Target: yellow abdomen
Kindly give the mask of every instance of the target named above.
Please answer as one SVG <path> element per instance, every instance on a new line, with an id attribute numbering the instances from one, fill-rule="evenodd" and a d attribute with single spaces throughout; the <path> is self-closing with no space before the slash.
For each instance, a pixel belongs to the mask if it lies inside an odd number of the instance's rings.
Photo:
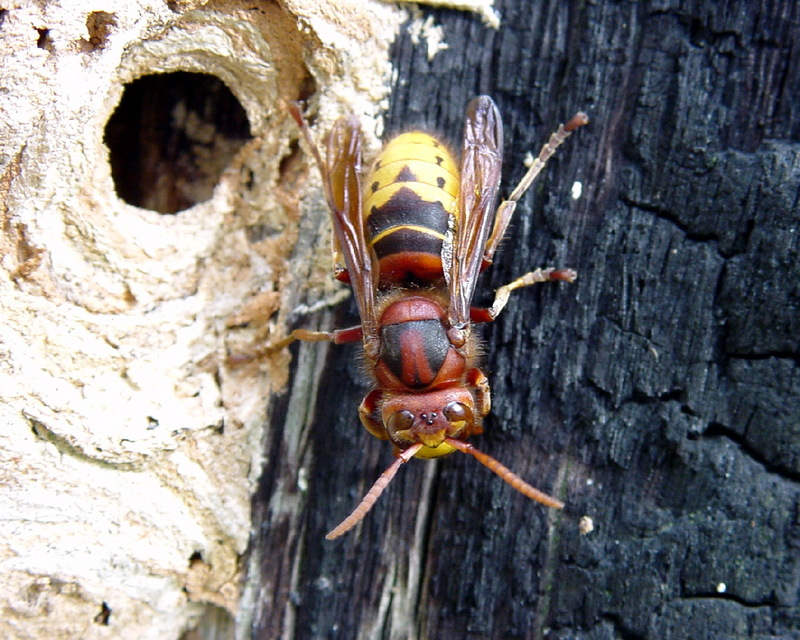
<path id="1" fill-rule="evenodd" d="M 443 278 L 441 256 L 442 244 L 448 229 L 452 227 L 458 214 L 459 171 L 452 155 L 444 145 L 431 135 L 420 132 L 410 132 L 394 138 L 383 148 L 366 180 L 363 207 L 367 238 L 378 259 L 381 285 L 411 281 L 427 283 Z"/>

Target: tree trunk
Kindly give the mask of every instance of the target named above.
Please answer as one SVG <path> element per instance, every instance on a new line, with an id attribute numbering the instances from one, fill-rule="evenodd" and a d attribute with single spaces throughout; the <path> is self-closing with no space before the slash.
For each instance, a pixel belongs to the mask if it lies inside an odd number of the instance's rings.
<path id="1" fill-rule="evenodd" d="M 796 3 L 577 3 L 500 0 L 482 15 L 444 8 L 405 12 L 391 4 L 363 1 L 116 0 L 112 11 L 88 11 L 83 2 L 21 3 L 0 11 L 0 215 L 1 480 L 0 633 L 3 637 L 341 639 L 582 638 L 790 638 L 800 636 L 800 499 L 800 293 L 799 10 Z M 592 120 L 565 144 L 521 203 L 493 266 L 481 277 L 475 302 L 489 303 L 494 289 L 537 266 L 575 267 L 579 280 L 519 290 L 496 322 L 482 329 L 494 407 L 475 445 L 568 505 L 558 512 L 530 502 L 466 455 L 408 462 L 361 525 L 336 542 L 324 541 L 392 460 L 391 447 L 360 428 L 356 407 L 368 390 L 356 347 L 300 343 L 280 352 L 265 349 L 295 327 L 327 329 L 357 324 L 353 300 L 333 308 L 342 295 L 330 276 L 329 229 L 316 171 L 285 103 L 305 98 L 317 139 L 346 110 L 361 118 L 369 154 L 377 147 L 375 132 L 429 127 L 459 147 L 465 106 L 477 93 L 493 96 L 505 121 L 504 197 L 524 172 L 523 158 L 578 109 Z"/>
<path id="2" fill-rule="evenodd" d="M 321 127 L 350 105 L 363 105 L 365 125 L 377 118 L 388 87 L 374 70 L 388 71 L 388 43 L 373 43 L 367 25 L 390 32 L 402 13 L 391 6 L 341 2 L 335 9 L 314 0 L 267 2 L 117 0 L 101 11 L 79 1 L 51 3 L 25 0 L 0 7 L 0 354 L 0 541 L 1 638 L 174 638 L 194 632 L 230 638 L 241 597 L 242 558 L 250 537 L 252 497 L 265 460 L 261 442 L 273 436 L 266 421 L 268 397 L 286 385 L 290 356 L 286 350 L 258 353 L 282 336 L 300 298 L 309 303 L 333 296 L 324 208 L 316 207 L 317 219 L 300 217 L 300 203 L 308 171 L 298 172 L 298 133 L 285 104 L 314 93 Z"/>
<path id="3" fill-rule="evenodd" d="M 448 46 L 433 56 L 403 28 L 391 52 L 396 73 L 386 128 L 389 133 L 421 125 L 443 133 L 458 147 L 465 105 L 476 93 L 490 94 L 498 104 L 506 126 L 503 196 L 523 173 L 522 158 L 577 109 L 588 111 L 592 123 L 568 141 L 521 204 L 494 265 L 482 278 L 477 300 L 490 301 L 492 289 L 537 266 L 570 266 L 580 271 L 576 284 L 548 284 L 517 292 L 500 320 L 485 328 L 485 358 L 495 402 L 484 435 L 473 442 L 537 486 L 564 498 L 565 510 L 551 511 L 523 498 L 473 460 L 456 454 L 436 462 L 410 461 L 357 530 L 331 543 L 322 537 L 350 511 L 393 457 L 389 446 L 370 437 L 359 425 L 355 407 L 369 388 L 360 371 L 357 347 L 295 346 L 292 392 L 272 407 L 273 433 L 257 498 L 251 568 L 254 638 L 675 638 L 785 638 L 800 635 L 798 492 L 800 473 L 800 274 L 799 247 L 800 27 L 797 3 L 574 3 L 509 0 L 495 5 L 503 21 L 496 32 L 468 13 L 425 9 Z M 352 303 L 339 310 L 336 327 L 357 323 Z M 582 535 L 582 517 L 590 517 L 594 529 Z M 570 196 L 576 180 L 583 186 L 580 198 Z"/>

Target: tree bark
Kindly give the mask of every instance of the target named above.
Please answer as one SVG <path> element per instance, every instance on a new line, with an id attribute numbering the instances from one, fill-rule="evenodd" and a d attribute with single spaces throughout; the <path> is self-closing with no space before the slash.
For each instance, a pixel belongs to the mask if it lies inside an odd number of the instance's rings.
<path id="1" fill-rule="evenodd" d="M 322 536 L 345 516 L 391 460 L 391 447 L 370 437 L 358 424 L 355 407 L 369 388 L 359 370 L 358 348 L 296 345 L 290 394 L 272 405 L 272 436 L 254 510 L 255 534 L 252 543 L 253 638 L 694 638 L 788 638 L 800 633 L 798 527 L 800 460 L 799 286 L 800 90 L 800 18 L 796 2 L 575 3 L 506 0 L 495 5 L 503 24 L 494 31 L 469 14 L 446 10 L 424 10 L 442 28 L 447 48 L 433 56 L 403 28 L 391 52 L 396 74 L 387 121 L 388 133 L 421 125 L 443 133 L 458 147 L 465 105 L 474 94 L 489 93 L 498 104 L 507 128 L 503 196 L 521 175 L 524 152 L 536 151 L 552 130 L 579 109 L 589 112 L 591 124 L 570 139 L 522 202 L 494 265 L 482 278 L 477 300 L 488 302 L 492 290 L 533 267 L 552 265 L 578 269 L 576 284 L 548 284 L 517 292 L 502 317 L 483 333 L 494 404 L 484 435 L 473 442 L 535 485 L 564 498 L 568 506 L 559 513 L 531 503 L 472 460 L 457 454 L 436 462 L 412 461 L 404 467 L 362 525 L 342 539 L 327 543 Z M 357 323 L 353 303 L 338 312 L 335 327 Z M 576 180 L 584 187 L 579 199 L 570 197 Z M 580 529 L 583 515 L 592 519 L 594 530 Z"/>
<path id="2" fill-rule="evenodd" d="M 316 118 L 322 127 L 346 105 L 359 105 L 366 124 L 377 119 L 388 87 L 376 70 L 388 74 L 387 43 L 372 42 L 368 26 L 390 33 L 402 13 L 389 5 L 340 2 L 334 7 L 312 0 L 277 2 L 115 0 L 103 11 L 79 1 L 48 3 L 23 0 L 0 7 L 0 462 L 0 635 L 4 638 L 175 638 L 200 633 L 230 638 L 241 597 L 242 558 L 251 532 L 251 498 L 263 466 L 262 440 L 268 439 L 267 398 L 286 384 L 290 354 L 262 348 L 285 335 L 286 320 L 302 300 L 310 304 L 333 296 L 324 208 L 315 219 L 299 215 L 307 171 L 299 172 L 298 132 L 286 109 L 287 102 L 315 94 Z"/>
<path id="3" fill-rule="evenodd" d="M 793 1 L 575 3 L 502 0 L 482 16 L 453 9 L 425 9 L 400 29 L 404 13 L 389 3 L 213 0 L 118 0 L 111 11 L 88 11 L 83 3 L 19 3 L 0 11 L 0 268 L 0 417 L 0 576 L 2 637 L 167 638 L 563 638 L 794 638 L 800 633 L 800 499 L 799 261 L 800 11 Z M 362 119 L 368 153 L 375 150 L 374 132 L 427 127 L 459 146 L 466 103 L 478 93 L 493 96 L 505 121 L 504 197 L 524 172 L 522 158 L 579 108 L 592 120 L 567 142 L 522 201 L 493 267 L 482 276 L 475 301 L 488 304 L 495 288 L 538 266 L 573 267 L 579 281 L 518 290 L 499 320 L 482 330 L 494 404 L 483 435 L 472 441 L 536 486 L 565 500 L 563 512 L 530 503 L 470 457 L 408 462 L 361 525 L 334 543 L 322 536 L 345 517 L 392 459 L 391 448 L 359 427 L 356 408 L 369 387 L 360 367 L 358 347 L 301 343 L 281 352 L 263 349 L 294 327 L 341 328 L 357 323 L 353 301 L 331 308 L 341 296 L 329 273 L 329 232 L 315 168 L 286 109 L 286 101 L 306 99 L 317 138 L 346 110 Z M 204 73 L 221 80 L 245 111 L 252 139 L 210 179 L 201 175 L 238 141 L 211 117 L 222 90 L 197 107 L 184 100 L 170 109 L 168 164 L 143 147 L 127 150 L 155 171 L 136 184 L 155 200 L 127 201 L 118 174 L 108 130 L 126 86 L 141 77 L 175 72 Z M 163 216 L 152 202 L 192 204 L 188 209 Z"/>

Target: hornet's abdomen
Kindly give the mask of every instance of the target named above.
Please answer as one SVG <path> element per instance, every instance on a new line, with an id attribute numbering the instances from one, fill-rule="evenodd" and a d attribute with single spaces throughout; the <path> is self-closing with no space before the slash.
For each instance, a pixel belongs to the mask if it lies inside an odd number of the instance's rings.
<path id="1" fill-rule="evenodd" d="M 363 205 L 367 240 L 378 258 L 381 285 L 416 281 L 425 283 L 443 279 L 441 256 L 442 246 L 451 218 L 458 216 L 459 171 L 453 157 L 443 144 L 430 135 L 419 132 L 410 132 L 392 139 L 382 150 L 365 182 Z"/>

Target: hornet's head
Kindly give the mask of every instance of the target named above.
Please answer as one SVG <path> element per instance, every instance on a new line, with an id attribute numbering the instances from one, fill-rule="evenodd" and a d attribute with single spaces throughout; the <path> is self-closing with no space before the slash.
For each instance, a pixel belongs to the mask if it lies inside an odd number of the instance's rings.
<path id="1" fill-rule="evenodd" d="M 438 457 L 452 452 L 455 448 L 446 443 L 448 438 L 465 440 L 475 433 L 481 431 L 480 422 L 482 416 L 476 415 L 475 401 L 471 392 L 464 388 L 451 388 L 420 393 L 397 393 L 384 391 L 378 404 L 373 411 L 360 410 L 362 422 L 369 431 L 381 438 L 390 440 L 401 452 L 416 444 L 422 444 L 415 456 L 425 458 Z"/>

